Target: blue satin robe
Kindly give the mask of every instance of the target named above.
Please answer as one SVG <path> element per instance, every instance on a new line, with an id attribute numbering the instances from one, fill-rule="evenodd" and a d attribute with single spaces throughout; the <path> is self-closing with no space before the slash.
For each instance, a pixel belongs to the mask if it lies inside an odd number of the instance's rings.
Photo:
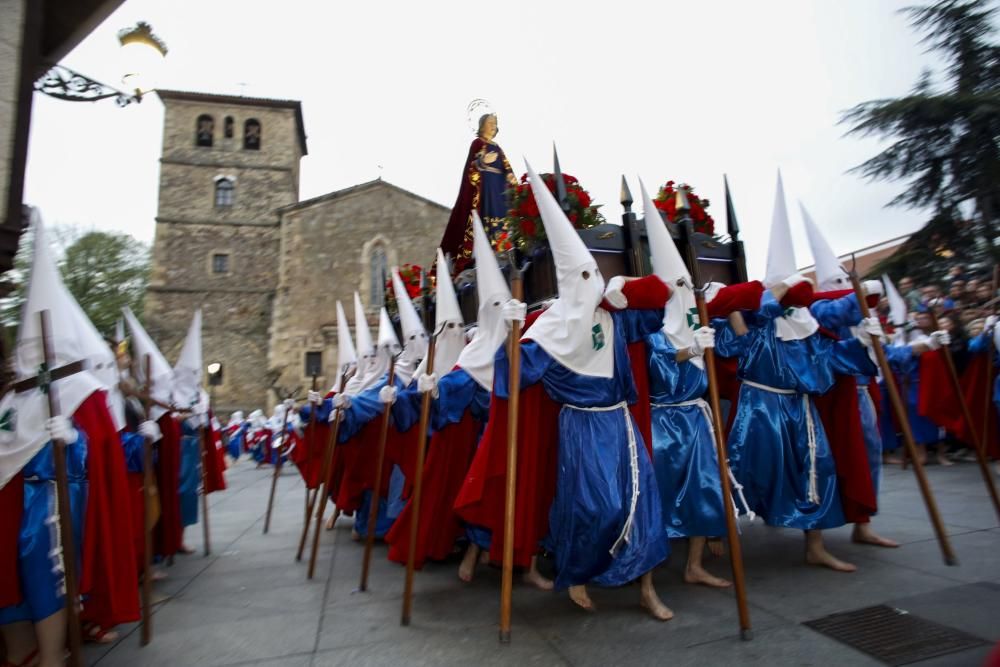
<path id="1" fill-rule="evenodd" d="M 834 353 L 833 364 L 835 373 L 855 376 L 857 385 L 859 412 L 870 473 L 877 498 L 881 478 L 883 442 L 876 406 L 868 390 L 870 381 L 878 375 L 878 367 L 872 362 L 859 373 L 852 362 L 844 362 L 842 355 Z M 818 301 L 812 305 L 810 309 L 814 317 L 822 326 L 831 331 L 842 340 L 848 340 L 854 337 L 850 328 L 859 324 L 863 318 L 856 295 L 852 294 L 839 299 Z"/>
<path id="2" fill-rule="evenodd" d="M 808 395 L 826 393 L 833 385 L 833 355 L 837 346 L 843 347 L 845 355 L 866 356 L 863 346 L 856 340 L 835 342 L 818 332 L 802 340 L 784 341 L 777 337 L 775 321 L 785 310 L 769 291 L 764 291 L 759 311 L 747 318 L 749 331 L 745 336 L 744 353 L 739 360 L 739 378 L 795 394 L 779 394 L 742 383 L 739 402 L 728 442 L 731 469 L 744 491 L 749 508 L 762 516 L 769 525 L 808 530 L 834 528 L 845 522 L 838 491 L 835 466 L 819 415 Z M 815 436 L 815 463 L 818 503 L 809 499 L 810 474 L 809 423 L 810 418 Z"/>
<path id="3" fill-rule="evenodd" d="M 247 433 L 249 429 L 249 422 L 244 422 L 228 440 L 228 452 L 230 456 L 234 461 L 239 459 L 242 453 L 243 447 Z"/>
<path id="4" fill-rule="evenodd" d="M 555 555 L 556 590 L 589 583 L 613 587 L 631 582 L 661 563 L 669 554 L 669 542 L 664 539 L 661 506 L 654 472 L 640 432 L 625 409 L 591 412 L 570 407 L 609 407 L 623 402 L 634 403 L 637 398 L 626 345 L 645 338 L 662 327 L 662 309 L 617 311 L 612 313 L 614 325 L 614 376 L 607 378 L 579 375 L 559 364 L 536 343 L 528 341 L 521 344 L 521 383 L 523 388 L 541 381 L 550 398 L 564 405 L 559 416 L 559 448 L 555 497 L 550 512 L 549 542 Z M 508 397 L 509 364 L 501 349 L 494 374 L 494 391 L 498 397 Z M 629 513 L 631 499 L 634 492 L 639 491 L 631 532 L 613 556 L 610 551 L 622 532 Z M 632 488 L 628 427 L 632 429 L 636 443 L 639 478 L 638 490 Z"/>
<path id="5" fill-rule="evenodd" d="M 186 419 L 182 423 L 181 454 L 179 480 L 179 493 L 181 524 L 183 528 L 198 523 L 199 506 L 198 499 L 198 491 L 201 480 L 200 431 L 189 424 Z"/>
<path id="6" fill-rule="evenodd" d="M 920 373 L 920 355 L 914 355 L 908 345 L 890 345 L 885 347 L 890 367 L 897 380 L 898 388 L 906 403 L 907 416 L 916 445 L 934 444 L 939 440 L 940 430 L 936 423 L 918 413 Z M 883 410 L 883 449 L 894 450 L 901 446 L 891 422 L 891 409 Z M 888 407 L 887 391 L 882 393 L 886 395 L 884 404 Z"/>
<path id="7" fill-rule="evenodd" d="M 726 523 L 716 448 L 712 427 L 701 407 L 695 405 L 666 407 L 702 398 L 709 386 L 706 371 L 693 363 L 676 361 L 677 350 L 660 330 L 646 339 L 652 419 L 653 463 L 661 499 L 666 537 L 671 538 L 724 535 Z"/>
<path id="8" fill-rule="evenodd" d="M 58 513 L 55 469 L 52 451 L 53 443 L 49 442 L 23 467 L 24 489 L 23 512 L 18 542 L 18 573 L 4 573 L 4 576 L 19 576 L 23 601 L 17 605 L 0 608 L 0 625 L 24 621 L 38 622 L 63 609 L 65 605 L 64 574 L 61 564 L 61 556 L 50 556 L 50 552 L 61 543 L 58 524 L 48 524 L 49 519 Z M 69 499 L 77 560 L 77 571 L 80 572 L 80 555 L 83 551 L 83 530 L 88 488 L 87 475 L 87 440 L 84 431 L 77 426 L 78 439 L 66 448 L 66 456 Z"/>

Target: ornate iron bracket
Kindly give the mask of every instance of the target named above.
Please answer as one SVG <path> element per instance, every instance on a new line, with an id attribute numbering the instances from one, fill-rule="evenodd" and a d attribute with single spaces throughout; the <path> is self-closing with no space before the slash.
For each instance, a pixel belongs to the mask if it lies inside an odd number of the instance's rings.
<path id="1" fill-rule="evenodd" d="M 111 87 L 61 65 L 54 65 L 34 83 L 34 90 L 61 100 L 76 102 L 94 102 L 106 99 L 113 98 L 119 107 L 124 107 L 132 103 L 141 103 L 141 96 L 137 94 L 129 94 Z"/>

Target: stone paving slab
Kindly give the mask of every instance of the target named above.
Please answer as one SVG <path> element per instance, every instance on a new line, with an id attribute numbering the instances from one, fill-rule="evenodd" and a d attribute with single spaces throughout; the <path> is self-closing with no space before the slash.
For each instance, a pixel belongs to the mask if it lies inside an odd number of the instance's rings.
<path id="1" fill-rule="evenodd" d="M 741 526 L 754 640 L 740 641 L 733 591 L 683 585 L 684 542 L 674 542 L 670 559 L 653 574 L 660 594 L 677 615 L 670 623 L 654 622 L 640 611 L 636 586 L 590 591 L 599 609 L 592 615 L 578 610 L 563 594 L 543 593 L 515 581 L 513 642 L 505 647 L 497 642 L 500 571 L 482 566 L 470 585 L 456 579 L 457 561 L 430 563 L 416 575 L 412 626 L 399 625 L 404 568 L 387 560 L 385 544 L 374 547 L 368 592 L 357 592 L 364 545 L 351 541 L 351 518 L 342 518 L 333 531 L 323 531 L 315 579 L 306 580 L 306 563 L 294 559 L 303 519 L 303 486 L 290 467 L 280 477 L 270 532 L 261 534 L 272 472 L 242 461 L 227 472 L 228 491 L 211 495 L 212 556 L 203 558 L 200 525 L 188 529 L 187 541 L 198 553 L 177 558 L 156 592 L 171 596 L 155 610 L 153 644 L 140 648 L 138 624 L 118 628 L 122 637 L 114 646 L 87 646 L 88 666 L 317 667 L 331 665 L 596 665 L 878 665 L 873 659 L 801 625 L 804 620 L 875 604 L 890 604 L 996 642 L 1000 637 L 1000 529 L 975 465 L 926 468 L 961 565 L 945 567 L 911 472 L 892 468 L 884 474 L 876 529 L 904 544 L 900 549 L 879 549 L 850 543 L 850 526 L 826 532 L 827 543 L 832 552 L 859 565 L 858 573 L 843 574 L 804 565 L 802 533 L 767 527 L 759 521 Z M 979 665 L 987 651 L 978 649 L 919 663 L 923 665 Z M 727 559 L 706 559 L 707 566 L 722 576 L 731 576 Z"/>

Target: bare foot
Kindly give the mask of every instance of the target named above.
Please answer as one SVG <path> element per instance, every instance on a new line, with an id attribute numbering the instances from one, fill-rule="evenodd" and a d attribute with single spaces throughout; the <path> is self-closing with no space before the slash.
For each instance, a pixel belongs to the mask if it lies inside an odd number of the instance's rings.
<path id="1" fill-rule="evenodd" d="M 482 555 L 479 547 L 475 545 L 470 545 L 464 555 L 458 570 L 458 576 L 461 581 L 468 583 L 472 581 L 477 563 Z"/>
<path id="2" fill-rule="evenodd" d="M 938 464 L 945 467 L 954 465 L 954 463 L 948 458 L 946 454 L 938 453 L 936 459 Z"/>
<path id="3" fill-rule="evenodd" d="M 869 524 L 855 524 L 852 536 L 852 541 L 859 544 L 864 544 L 878 546 L 888 548 L 896 548 L 900 546 L 898 542 L 881 536 L 874 532 Z"/>
<path id="4" fill-rule="evenodd" d="M 362 538 L 360 534 L 357 530 L 352 528 L 351 537 L 352 541 L 356 542 L 360 542 Z"/>
<path id="5" fill-rule="evenodd" d="M 674 613 L 661 601 L 652 586 L 643 586 L 641 590 L 640 605 L 649 612 L 654 619 L 661 621 L 668 621 L 674 617 Z"/>
<path id="6" fill-rule="evenodd" d="M 710 553 L 716 557 L 722 557 L 724 554 L 724 545 L 721 538 L 712 538 L 707 540 L 707 546 Z"/>
<path id="7" fill-rule="evenodd" d="M 857 567 L 852 564 L 838 559 L 828 552 L 823 546 L 817 549 L 808 549 L 805 558 L 807 564 L 826 567 L 835 571 L 848 573 L 856 571 Z"/>
<path id="8" fill-rule="evenodd" d="M 577 606 L 586 611 L 591 612 L 596 612 L 596 607 L 590 598 L 585 586 L 583 585 L 579 585 L 575 586 L 570 586 L 568 589 L 569 597 Z"/>
<path id="9" fill-rule="evenodd" d="M 883 462 L 886 464 L 895 465 L 903 465 L 903 458 L 900 456 L 894 454 L 892 455 L 888 455 L 885 457 Z"/>
<path id="10" fill-rule="evenodd" d="M 710 587 L 723 588 L 727 588 L 731 586 L 731 582 L 722 578 L 714 576 L 707 571 L 703 567 L 689 564 L 685 569 L 684 578 L 685 582 L 691 584 L 702 584 Z"/>
<path id="11" fill-rule="evenodd" d="M 153 582 L 162 581 L 167 579 L 169 575 L 162 570 L 158 569 L 152 569 L 152 576 L 151 578 Z"/>
<path id="12" fill-rule="evenodd" d="M 325 529 L 329 531 L 329 530 L 333 530 L 336 522 L 340 515 L 340 510 L 335 510 L 333 514 L 327 521 L 325 525 Z"/>
<path id="13" fill-rule="evenodd" d="M 522 578 L 525 583 L 533 586 L 542 591 L 552 591 L 554 588 L 554 584 L 552 580 L 547 578 L 542 575 L 532 566 L 529 570 L 524 573 Z"/>

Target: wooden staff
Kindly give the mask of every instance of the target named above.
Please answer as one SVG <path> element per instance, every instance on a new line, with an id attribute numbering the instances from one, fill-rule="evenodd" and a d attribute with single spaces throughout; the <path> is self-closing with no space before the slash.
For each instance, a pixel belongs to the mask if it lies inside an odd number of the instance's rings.
<path id="1" fill-rule="evenodd" d="M 324 457 L 322 465 L 320 484 L 314 497 L 314 503 L 317 497 L 321 500 L 317 511 L 315 529 L 308 570 L 308 579 L 312 579 L 314 575 L 319 543 L 323 525 L 323 521 L 332 471 L 332 461 L 337 441 L 341 416 L 341 410 L 338 406 L 334 411 L 334 419 L 329 438 L 324 451 Z M 345 367 L 341 373 L 339 387 L 342 392 L 347 382 L 347 368 Z"/>
<path id="2" fill-rule="evenodd" d="M 56 478 L 57 500 L 57 509 L 59 516 L 58 528 L 62 549 L 65 591 L 65 605 L 68 643 L 70 652 L 69 663 L 72 667 L 79 667 L 82 663 L 82 638 L 79 615 L 79 591 L 77 571 L 77 552 L 74 538 L 65 449 L 69 444 L 60 439 L 53 439 L 52 450 Z M 46 309 L 39 312 L 44 361 L 46 373 L 52 370 L 55 360 L 50 337 L 50 314 Z M 51 379 L 37 378 L 37 384 L 47 396 L 49 417 L 58 417 L 61 413 L 55 385 L 51 383 Z M 84 369 L 81 363 L 79 368 L 74 373 Z"/>
<path id="3" fill-rule="evenodd" d="M 917 454 L 916 446 L 905 406 L 901 398 L 879 336 L 872 336 L 871 342 L 893 410 L 902 431 L 905 449 L 913 465 L 914 472 L 946 565 L 953 566 L 958 564 L 958 560 L 952 548 L 922 463 Z M 855 295 L 863 318 L 870 318 L 870 311 L 857 272 L 852 268 L 850 276 Z"/>
<path id="4" fill-rule="evenodd" d="M 978 462 L 985 485 L 990 496 L 996 513 L 1000 518 L 1000 499 L 990 471 L 985 449 L 985 444 L 980 438 L 975 423 L 961 387 L 951 351 L 950 346 L 944 345 L 941 348 L 947 369 L 952 390 L 958 401 L 976 453 Z M 931 307 L 927 311 L 931 319 L 934 330 L 939 330 L 938 320 Z"/>
<path id="5" fill-rule="evenodd" d="M 994 379 L 994 365 L 993 360 L 996 353 L 991 339 L 988 343 L 987 350 L 986 384 L 984 394 L 984 403 L 983 434 L 982 441 L 984 450 L 987 448 L 990 441 L 990 427 L 991 421 L 990 417 L 991 413 L 995 408 L 992 404 L 992 398 Z M 992 290 L 991 295 L 995 295 L 1000 287 L 1000 264 L 994 267 L 992 282 Z M 992 316 L 996 316 L 996 305 L 992 305 Z"/>
<path id="6" fill-rule="evenodd" d="M 511 324 L 508 346 L 509 365 L 507 439 L 507 451 L 505 504 L 500 613 L 499 639 L 501 643 L 509 643 L 511 639 L 513 567 L 517 451 L 518 419 L 520 384 L 520 343 L 522 323 L 515 320 Z M 512 298 L 523 301 L 523 274 L 512 253 L 510 265 Z"/>
<path id="7" fill-rule="evenodd" d="M 288 438 L 286 433 L 288 418 L 288 414 L 291 408 L 286 408 L 284 413 L 281 431 L 281 443 L 278 448 L 274 464 L 274 468 L 263 530 L 263 534 L 268 534 L 271 517 L 278 479 L 280 475 L 282 466 L 282 455 Z"/>
<path id="8" fill-rule="evenodd" d="M 207 459 L 210 436 L 210 429 L 202 425 L 200 428 L 200 448 L 201 470 L 202 492 L 201 505 L 202 503 L 203 525 L 204 557 L 208 557 L 211 553 L 210 546 L 210 535 L 208 505 L 208 488 Z"/>
<path id="9" fill-rule="evenodd" d="M 141 635 L 141 645 L 148 645 L 152 638 L 153 625 L 152 616 L 152 584 L 153 532 L 155 527 L 153 519 L 154 507 L 153 443 L 151 439 L 144 437 L 143 448 L 143 481 L 144 503 L 144 546 L 142 595 L 143 619 Z M 151 420 L 151 394 L 152 390 L 151 357 L 147 353 L 143 360 L 146 386 L 142 396 L 146 418 Z"/>
<path id="10" fill-rule="evenodd" d="M 422 401 L 418 437 L 417 449 L 415 453 L 416 461 L 415 475 L 410 509 L 411 515 L 409 542 L 409 548 L 407 560 L 402 608 L 401 625 L 409 626 L 412 608 L 412 594 L 418 536 L 423 476 L 432 397 L 431 392 L 425 392 L 422 397 Z M 426 370 L 433 374 L 437 333 L 429 341 L 426 362 Z M 446 274 L 444 279 L 450 279 Z"/>
<path id="11" fill-rule="evenodd" d="M 320 404 L 310 404 L 309 433 L 304 480 L 305 478 L 305 514 L 304 523 L 295 559 L 297 562 L 302 560 L 305 545 L 311 518 L 320 486 L 320 480 L 317 480 L 317 488 L 310 494 L 309 481 L 312 474 L 311 466 L 312 452 L 315 442 L 316 414 Z M 312 391 L 315 392 L 317 387 L 317 376 L 313 373 L 312 380 Z"/>
<path id="12" fill-rule="evenodd" d="M 359 590 L 363 592 L 367 590 L 367 585 L 372 549 L 374 545 L 381 491 L 382 471 L 384 463 L 389 424 L 391 415 L 390 406 L 384 406 L 377 456 L 377 462 L 375 470 L 375 476 L 370 509 Z M 390 360 L 387 382 L 387 386 L 394 386 L 396 357 L 394 354 Z"/>
<path id="13" fill-rule="evenodd" d="M 735 507 L 730 482 L 726 443 L 722 440 L 724 432 L 721 418 L 720 397 L 716 369 L 714 349 L 705 349 L 704 356 L 708 385 L 720 479 L 723 494 L 730 558 L 741 634 L 741 638 L 746 641 L 751 640 L 753 635 L 749 613 L 741 544 L 734 512 L 729 510 Z M 697 289 L 695 294 L 700 324 L 704 326 L 711 326 L 703 289 Z"/>

